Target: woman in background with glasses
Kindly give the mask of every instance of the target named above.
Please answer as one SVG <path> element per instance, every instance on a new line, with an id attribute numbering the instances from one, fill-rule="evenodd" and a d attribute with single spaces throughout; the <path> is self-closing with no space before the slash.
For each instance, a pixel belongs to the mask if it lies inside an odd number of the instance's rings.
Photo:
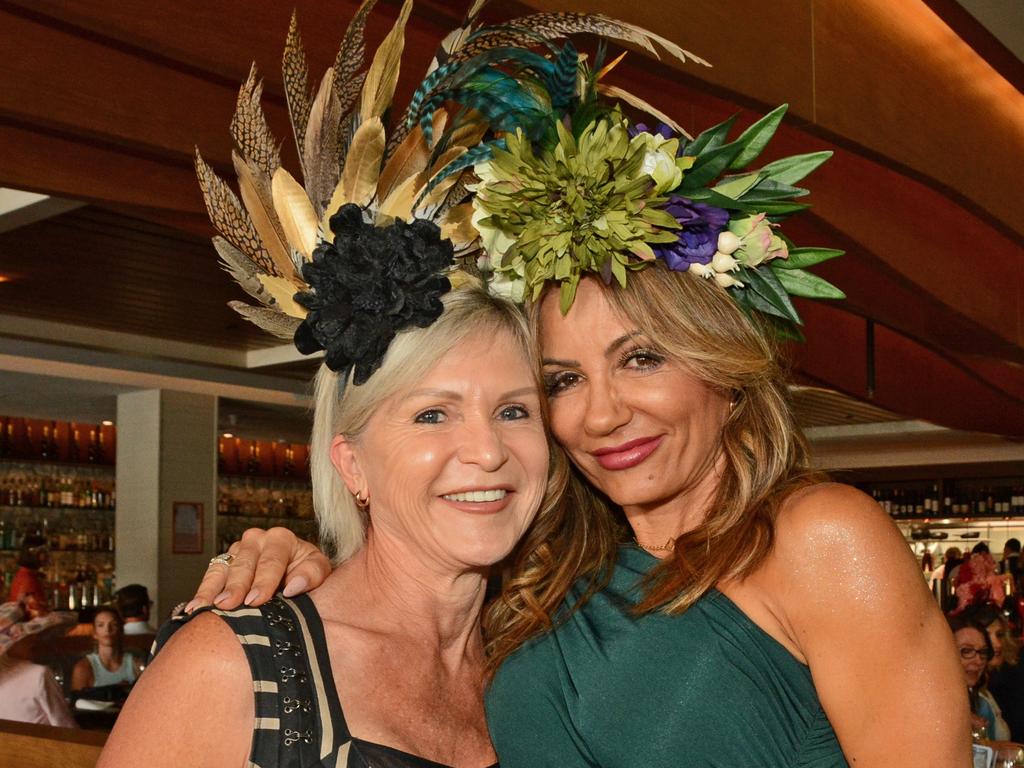
<path id="1" fill-rule="evenodd" d="M 988 662 L 994 657 L 994 651 L 985 628 L 959 617 L 950 621 L 962 666 L 969 695 L 972 715 L 973 730 L 988 738 L 1004 742 L 1010 738 L 1009 728 L 1003 719 L 998 705 L 986 687 L 987 677 L 986 673 Z"/>

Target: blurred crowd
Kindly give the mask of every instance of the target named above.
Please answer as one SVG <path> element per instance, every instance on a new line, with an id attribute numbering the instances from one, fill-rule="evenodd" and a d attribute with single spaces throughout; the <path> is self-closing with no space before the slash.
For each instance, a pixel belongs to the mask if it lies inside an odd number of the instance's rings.
<path id="1" fill-rule="evenodd" d="M 97 607 L 82 619 L 89 623 L 80 626 L 80 614 L 67 611 L 52 611 L 48 603 L 46 586 L 41 574 L 47 557 L 45 541 L 26 537 L 7 601 L 0 604 L 0 719 L 65 727 L 94 724 L 98 715 L 107 715 L 98 722 L 108 726 L 144 667 L 145 652 L 155 632 L 149 621 L 151 602 L 145 585 L 127 585 L 116 593 L 112 604 Z M 133 649 L 126 650 L 126 636 Z"/>
<path id="2" fill-rule="evenodd" d="M 963 668 L 973 719 L 973 728 L 976 739 L 1024 742 L 1024 664 L 1020 663 L 1021 638 L 1024 633 L 1024 587 L 1021 570 L 1021 545 L 1018 539 L 1010 539 L 1005 545 L 1001 561 L 997 563 L 986 544 L 980 543 L 965 557 L 956 547 L 947 550 L 939 577 L 949 582 L 950 588 L 942 592 L 948 596 L 945 608 Z"/>

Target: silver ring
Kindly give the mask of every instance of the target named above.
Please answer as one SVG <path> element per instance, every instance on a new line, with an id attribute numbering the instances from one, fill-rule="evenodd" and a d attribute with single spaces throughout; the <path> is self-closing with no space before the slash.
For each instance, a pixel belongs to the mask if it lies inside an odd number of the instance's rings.
<path id="1" fill-rule="evenodd" d="M 218 564 L 222 564 L 229 567 L 235 558 L 234 554 L 228 553 L 221 553 L 210 559 L 210 565 Z"/>

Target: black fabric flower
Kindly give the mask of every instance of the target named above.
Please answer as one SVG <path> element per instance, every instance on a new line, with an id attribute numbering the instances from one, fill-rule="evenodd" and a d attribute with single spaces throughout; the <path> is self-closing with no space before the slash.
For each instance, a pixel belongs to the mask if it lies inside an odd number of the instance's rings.
<path id="1" fill-rule="evenodd" d="M 294 343 L 303 355 L 325 349 L 327 366 L 338 373 L 354 365 L 354 384 L 364 384 L 378 367 L 397 332 L 410 327 L 427 327 L 441 315 L 443 308 L 441 297 L 452 288 L 448 278 L 438 274 L 453 264 L 453 245 L 441 237 L 439 228 L 432 222 L 418 219 L 409 224 L 400 220 L 384 228 L 364 222 L 361 207 L 346 203 L 330 218 L 330 227 L 334 234 L 334 243 L 322 242 L 314 251 L 312 261 L 303 264 L 302 275 L 313 291 L 296 293 L 295 300 L 308 310 L 308 315 L 295 331 Z"/>

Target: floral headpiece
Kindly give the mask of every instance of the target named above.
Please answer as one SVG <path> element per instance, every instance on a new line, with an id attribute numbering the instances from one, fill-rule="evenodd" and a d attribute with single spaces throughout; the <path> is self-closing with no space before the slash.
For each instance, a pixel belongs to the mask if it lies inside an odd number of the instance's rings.
<path id="1" fill-rule="evenodd" d="M 484 0 L 475 0 L 463 25 L 447 36 L 401 118 L 388 133 L 383 118 L 391 110 L 411 0 L 405 0 L 396 23 L 365 67 L 363 32 L 375 0 L 364 0 L 349 26 L 334 63 L 313 94 L 295 15 L 290 24 L 283 64 L 285 93 L 303 175 L 302 185 L 285 169 L 260 107 L 261 87 L 254 67 L 240 91 L 231 129 L 236 149 L 232 154 L 241 200 L 196 152 L 197 171 L 210 217 L 219 234 L 213 241 L 225 268 L 262 307 L 231 301 L 232 308 L 268 332 L 293 340 L 303 354 L 325 349 L 327 366 L 362 383 L 376 370 L 396 332 L 431 324 L 442 312 L 440 297 L 469 272 L 483 277 L 493 291 L 519 300 L 538 297 L 547 281 L 561 283 L 561 309 L 568 312 L 581 276 L 590 271 L 625 286 L 628 273 L 660 260 L 671 269 L 714 280 L 747 310 L 769 316 L 790 335 L 800 321 L 788 295 L 841 298 L 843 293 L 803 269 L 842 252 L 794 247 L 776 228 L 783 218 L 807 207 L 792 200 L 807 193 L 795 185 L 831 154 L 823 152 L 782 159 L 748 172 L 786 111 L 781 106 L 728 143 L 731 119 L 691 139 L 675 122 L 635 96 L 603 81 L 617 61 L 603 67 L 604 42 L 591 66 L 567 37 L 579 32 L 637 45 L 657 56 L 659 49 L 683 62 L 707 63 L 656 34 L 601 15 L 541 12 L 491 27 L 477 23 Z M 655 132 L 629 121 L 606 97 L 647 113 L 662 124 Z"/>

